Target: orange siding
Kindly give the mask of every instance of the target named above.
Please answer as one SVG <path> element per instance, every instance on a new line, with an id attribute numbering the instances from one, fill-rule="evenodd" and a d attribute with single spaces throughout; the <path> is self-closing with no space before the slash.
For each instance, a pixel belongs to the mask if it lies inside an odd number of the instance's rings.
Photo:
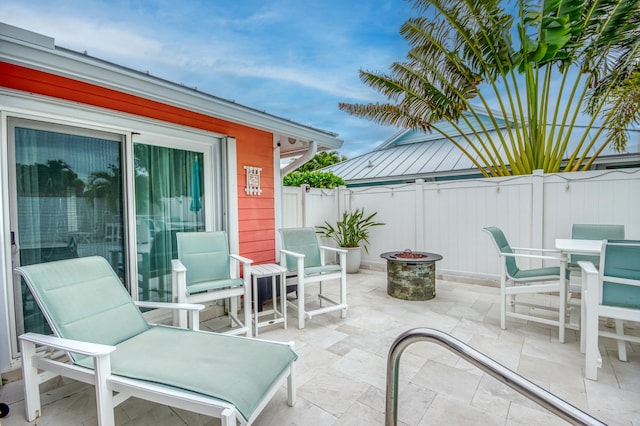
<path id="1" fill-rule="evenodd" d="M 240 254 L 252 259 L 257 263 L 273 262 L 275 258 L 275 250 L 274 219 L 275 215 L 273 177 L 273 137 L 271 133 L 238 124 L 203 114 L 92 84 L 0 61 L 0 86 L 135 115 L 236 137 L 239 198 L 239 206 Z M 244 191 L 245 185 L 245 174 L 244 165 L 262 167 L 261 184 L 263 191 L 260 196 L 247 196 Z"/>
<path id="2" fill-rule="evenodd" d="M 273 157 L 273 140 L 271 134 L 263 138 L 257 138 L 250 144 L 237 145 L 239 193 L 238 191 L 239 207 L 240 253 L 254 260 L 255 264 L 275 262 L 275 215 Z M 246 195 L 245 190 L 246 176 L 245 165 L 262 168 L 260 176 L 260 186 L 262 190 L 261 195 Z"/>

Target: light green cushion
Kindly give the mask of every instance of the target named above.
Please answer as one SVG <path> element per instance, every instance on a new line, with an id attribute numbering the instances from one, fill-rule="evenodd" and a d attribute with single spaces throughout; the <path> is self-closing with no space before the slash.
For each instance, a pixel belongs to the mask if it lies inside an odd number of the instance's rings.
<path id="1" fill-rule="evenodd" d="M 230 280 L 230 262 L 227 238 L 225 231 L 203 232 L 176 233 L 178 258 L 186 268 L 186 276 L 187 290 L 190 294 L 219 287 L 216 287 L 209 282 L 221 280 Z"/>
<path id="2" fill-rule="evenodd" d="M 329 265 L 312 267 L 305 267 L 304 270 L 305 275 L 310 275 L 320 273 L 325 273 L 329 272 L 340 271 L 342 267 L 338 264 L 333 264 Z"/>
<path id="3" fill-rule="evenodd" d="M 547 267 L 543 268 L 539 268 L 529 269 L 525 270 L 519 269 L 514 278 L 519 279 L 526 279 L 536 277 L 543 279 L 547 277 L 550 278 L 554 277 L 557 279 L 560 275 L 560 267 Z"/>
<path id="4" fill-rule="evenodd" d="M 624 225 L 582 224 L 574 224 L 572 227 L 572 239 L 599 240 L 621 240 L 625 238 L 625 230 Z M 568 266 L 571 268 L 579 268 L 578 263 L 580 261 L 588 261 L 594 264 L 597 269 L 599 266 L 600 256 L 573 254 L 570 257 L 570 262 Z"/>
<path id="5" fill-rule="evenodd" d="M 127 291 L 107 261 L 103 257 L 94 256 L 25 266 L 20 268 L 27 279 L 28 286 L 42 305 L 52 327 L 60 337 L 101 344 L 115 345 L 145 331 L 149 328 L 139 309 L 133 302 Z"/>
<path id="6" fill-rule="evenodd" d="M 305 228 L 286 228 L 280 229 L 282 240 L 282 248 L 286 250 L 306 255 L 304 261 L 305 270 L 312 267 L 318 267 L 322 266 L 321 259 L 321 255 L 315 229 L 310 227 Z M 293 256 L 287 255 L 286 260 L 287 269 L 294 272 L 297 268 L 297 258 Z"/>
<path id="7" fill-rule="evenodd" d="M 606 277 L 616 277 L 637 280 L 640 285 L 640 241 L 620 241 L 618 242 L 609 242 L 606 246 L 604 254 L 604 263 L 603 296 L 602 305 L 617 306 L 636 309 L 640 309 L 640 286 L 636 286 L 617 283 L 608 282 Z"/>
<path id="8" fill-rule="evenodd" d="M 508 253 L 513 254 L 513 251 L 510 246 L 505 236 L 501 229 L 493 226 L 484 228 L 492 237 L 500 253 Z M 512 256 L 506 256 L 506 264 L 507 274 L 512 277 L 516 277 L 519 271 L 519 269 L 516 264 L 515 258 Z"/>
<path id="9" fill-rule="evenodd" d="M 239 278 L 237 279 L 226 279 L 215 281 L 207 281 L 189 285 L 187 289 L 188 294 L 194 294 L 206 291 L 213 290 L 217 290 L 226 288 L 239 287 L 244 285 L 243 279 Z"/>
<path id="10" fill-rule="evenodd" d="M 114 374 L 168 385 L 222 399 L 236 406 L 242 415 L 248 419 L 271 387 L 297 357 L 294 351 L 286 345 L 240 337 L 178 329 L 161 326 L 157 326 L 117 346 L 117 350 L 111 354 L 111 366 Z M 88 360 L 84 362 L 86 367 L 92 368 Z"/>

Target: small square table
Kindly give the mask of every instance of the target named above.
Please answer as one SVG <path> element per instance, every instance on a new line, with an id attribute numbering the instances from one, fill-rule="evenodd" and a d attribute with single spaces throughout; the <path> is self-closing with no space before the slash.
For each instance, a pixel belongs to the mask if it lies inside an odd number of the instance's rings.
<path id="1" fill-rule="evenodd" d="M 287 328 L 286 301 L 286 275 L 287 269 L 279 264 L 262 264 L 251 267 L 253 298 L 253 314 L 254 336 L 258 337 L 259 327 L 280 323 L 283 323 L 285 329 Z M 272 291 L 272 309 L 265 311 L 259 312 L 258 307 L 258 301 L 257 284 L 258 278 L 271 277 Z M 281 305 L 278 311 L 276 284 L 276 276 L 280 275 L 280 291 Z M 260 321 L 260 316 L 274 315 L 265 321 Z"/>

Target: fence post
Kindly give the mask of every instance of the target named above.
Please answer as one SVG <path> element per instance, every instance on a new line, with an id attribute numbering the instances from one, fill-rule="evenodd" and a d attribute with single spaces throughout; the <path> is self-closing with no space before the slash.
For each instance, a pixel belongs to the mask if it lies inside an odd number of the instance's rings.
<path id="1" fill-rule="evenodd" d="M 306 184 L 302 184 L 300 187 L 301 200 L 302 220 L 302 227 L 306 227 L 308 223 L 308 195 L 307 195 L 310 191 L 310 185 Z"/>
<path id="2" fill-rule="evenodd" d="M 424 185 L 425 181 L 422 179 L 416 179 L 414 187 L 415 191 L 415 216 L 414 220 L 415 232 L 415 251 L 426 251 L 425 242 L 424 230 L 425 228 L 425 219 L 426 221 L 424 206 Z"/>
<path id="3" fill-rule="evenodd" d="M 544 170 L 534 170 L 531 177 L 532 186 L 531 217 L 531 236 L 530 234 L 531 241 L 529 247 L 536 247 L 543 248 L 544 230 Z M 538 266 L 542 266 L 540 261 L 537 259 Z"/>

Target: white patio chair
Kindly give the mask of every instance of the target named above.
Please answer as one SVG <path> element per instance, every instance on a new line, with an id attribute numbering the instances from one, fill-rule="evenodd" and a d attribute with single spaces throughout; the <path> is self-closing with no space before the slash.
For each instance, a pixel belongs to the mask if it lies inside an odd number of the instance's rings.
<path id="1" fill-rule="evenodd" d="M 600 258 L 598 255 L 571 254 L 568 262 L 569 278 L 569 284 L 567 296 L 567 305 L 570 315 L 570 319 L 569 323 L 575 326 L 579 326 L 581 300 L 574 296 L 581 293 L 582 289 L 582 284 L 571 280 L 573 274 L 578 281 L 581 275 L 581 270 L 578 264 L 579 261 L 587 261 L 593 263 L 597 270 Z M 623 240 L 625 237 L 625 229 L 624 225 L 593 224 L 572 224 L 571 238 L 582 240 Z"/>
<path id="2" fill-rule="evenodd" d="M 239 326 L 230 330 L 228 334 L 245 334 L 250 338 L 252 334 L 251 311 L 251 265 L 253 261 L 235 254 L 230 254 L 226 234 L 223 230 L 215 232 L 189 232 L 176 234 L 177 246 L 177 259 L 172 260 L 173 295 L 178 303 L 202 303 L 230 299 L 229 313 L 230 327 Z M 244 301 L 244 322 L 237 317 L 238 305 L 238 300 L 241 295 Z M 186 328 L 186 315 L 182 312 L 179 316 L 178 326 Z M 240 277 L 240 264 L 243 265 L 242 277 Z"/>
<path id="3" fill-rule="evenodd" d="M 96 256 L 31 265 L 16 268 L 29 287 L 56 336 L 28 333 L 20 336 L 25 392 L 26 418 L 31 422 L 42 414 L 38 385 L 60 374 L 95 386 L 98 425 L 114 425 L 114 406 L 132 396 L 219 418 L 223 425 L 251 424 L 286 379 L 288 386 L 288 404 L 295 403 L 294 362 L 297 357 L 290 345 L 242 337 L 148 324 L 136 305 L 154 308 L 177 308 L 190 310 L 192 323 L 197 327 L 199 305 L 134 302 L 106 260 Z M 50 351 L 36 351 L 36 344 L 67 352 L 72 363 L 46 358 Z"/>
<path id="4" fill-rule="evenodd" d="M 578 262 L 582 270 L 582 278 L 586 283 L 586 289 L 583 294 L 585 311 L 583 316 L 584 322 L 581 332 L 581 341 L 585 343 L 585 377 L 592 380 L 597 380 L 597 369 L 602 366 L 602 359 L 598 346 L 599 337 L 608 337 L 618 340 L 618 356 L 621 361 L 626 361 L 626 341 L 640 343 L 640 337 L 624 334 L 624 321 L 631 321 L 640 322 L 640 241 L 603 241 L 598 271 L 591 262 L 583 261 Z M 600 330 L 600 318 L 612 318 L 615 323 L 615 332 Z"/>
<path id="5" fill-rule="evenodd" d="M 341 318 L 346 318 L 347 312 L 346 265 L 346 250 L 318 245 L 315 228 L 284 228 L 279 230 L 282 238 L 281 263 L 289 272 L 296 275 L 287 278 L 287 285 L 297 284 L 297 303 L 288 303 L 297 310 L 298 328 L 302 330 L 305 326 L 305 318 L 310 319 L 314 316 L 336 311 L 341 311 Z M 305 303 L 305 296 L 308 292 L 308 284 L 319 282 L 318 299 L 321 307 L 313 309 L 308 309 Z M 323 281 L 340 279 L 339 296 L 338 301 L 329 298 L 323 292 Z M 325 252 L 334 252 L 340 255 L 340 264 L 325 264 Z M 329 306 L 322 306 L 322 302 L 328 302 Z"/>
<path id="6" fill-rule="evenodd" d="M 517 265 L 516 259 L 531 259 L 551 261 L 558 263 L 566 262 L 566 258 L 562 256 L 552 256 L 551 254 L 559 254 L 558 250 L 511 247 L 502 231 L 496 227 L 487 227 L 482 230 L 491 236 L 500 258 L 501 320 L 501 328 L 506 330 L 506 317 L 512 317 L 559 327 L 559 342 L 564 343 L 565 337 L 566 287 L 565 277 L 561 277 L 561 266 L 556 266 L 528 269 L 520 269 Z M 527 303 L 516 300 L 517 295 L 557 293 L 559 294 L 559 308 L 533 303 Z M 551 318 L 533 314 L 536 309 L 556 312 L 555 318 Z M 530 308 L 530 313 L 516 312 L 516 305 L 524 306 Z M 510 298 L 510 310 L 507 310 L 507 297 Z M 546 254 L 530 254 L 537 252 Z"/>

